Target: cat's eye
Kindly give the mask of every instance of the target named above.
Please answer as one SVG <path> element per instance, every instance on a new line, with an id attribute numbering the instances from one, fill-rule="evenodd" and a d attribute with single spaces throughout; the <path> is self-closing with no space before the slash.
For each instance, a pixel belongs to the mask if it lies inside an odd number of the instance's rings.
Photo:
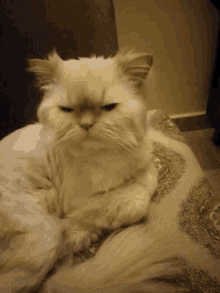
<path id="1" fill-rule="evenodd" d="M 73 112 L 73 108 L 63 106 L 59 106 L 60 109 L 65 112 Z"/>
<path id="2" fill-rule="evenodd" d="M 116 108 L 117 104 L 118 103 L 114 103 L 106 105 L 101 108 L 102 109 L 106 111 L 110 111 Z"/>

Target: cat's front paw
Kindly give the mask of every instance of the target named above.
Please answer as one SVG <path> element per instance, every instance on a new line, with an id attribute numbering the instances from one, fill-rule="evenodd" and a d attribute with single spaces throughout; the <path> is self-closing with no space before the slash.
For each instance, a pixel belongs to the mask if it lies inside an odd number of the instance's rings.
<path id="1" fill-rule="evenodd" d="M 147 175 L 138 182 L 129 188 L 124 191 L 119 197 L 115 197 L 114 201 L 108 206 L 106 214 L 110 223 L 111 223 L 111 228 L 115 229 L 121 226 L 126 225 L 131 225 L 136 223 L 147 217 L 148 209 L 149 209 L 150 201 L 157 188 L 158 182 L 158 172 L 154 165 L 152 164 Z"/>
<path id="2" fill-rule="evenodd" d="M 147 215 L 148 207 L 149 206 L 147 202 L 140 199 L 138 200 L 139 199 L 136 200 L 128 201 L 121 204 L 121 205 L 117 210 L 113 211 L 109 211 L 108 218 L 110 225 L 112 229 L 116 229 L 122 226 L 127 225 L 131 225 L 140 221 Z"/>
<path id="3" fill-rule="evenodd" d="M 99 229 L 93 230 L 87 229 L 78 225 L 71 221 L 71 219 L 64 219 L 63 222 L 63 233 L 65 240 L 66 245 L 68 249 L 69 250 L 73 253 L 76 253 L 80 251 L 85 250 L 91 247 L 92 243 L 98 241 L 101 230 Z"/>

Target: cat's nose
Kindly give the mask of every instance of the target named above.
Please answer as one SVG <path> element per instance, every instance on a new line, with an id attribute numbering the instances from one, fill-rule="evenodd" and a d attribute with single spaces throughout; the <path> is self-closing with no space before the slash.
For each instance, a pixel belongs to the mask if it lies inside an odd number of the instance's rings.
<path id="1" fill-rule="evenodd" d="M 88 131 L 94 124 L 95 123 L 90 124 L 92 123 L 81 123 L 80 125 L 84 130 Z"/>

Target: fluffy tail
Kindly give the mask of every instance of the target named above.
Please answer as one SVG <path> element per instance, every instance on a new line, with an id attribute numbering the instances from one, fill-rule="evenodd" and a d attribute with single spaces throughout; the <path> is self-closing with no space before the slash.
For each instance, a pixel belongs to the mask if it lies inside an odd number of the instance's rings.
<path id="1" fill-rule="evenodd" d="M 170 237 L 166 237 L 161 231 L 161 238 L 157 240 L 150 238 L 150 234 L 146 232 L 146 227 L 141 226 L 131 227 L 119 233 L 116 233 L 107 239 L 94 258 L 74 268 L 66 267 L 61 270 L 51 279 L 47 283 L 43 291 L 45 293 L 73 293 L 84 292 L 88 293 L 133 292 L 189 292 L 183 283 L 185 278 L 184 269 L 178 262 L 178 254 L 173 251 Z"/>

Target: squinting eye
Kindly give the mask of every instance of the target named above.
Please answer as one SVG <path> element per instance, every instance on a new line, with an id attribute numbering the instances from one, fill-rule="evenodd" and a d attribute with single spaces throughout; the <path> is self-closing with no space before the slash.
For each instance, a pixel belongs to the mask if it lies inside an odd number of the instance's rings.
<path id="1" fill-rule="evenodd" d="M 73 110 L 73 108 L 71 108 L 63 106 L 59 106 L 60 109 L 65 112 L 72 112 Z"/>
<path id="2" fill-rule="evenodd" d="M 110 111 L 116 108 L 117 104 L 118 103 L 111 103 L 113 104 L 109 104 L 102 107 L 102 109 L 106 111 Z"/>

